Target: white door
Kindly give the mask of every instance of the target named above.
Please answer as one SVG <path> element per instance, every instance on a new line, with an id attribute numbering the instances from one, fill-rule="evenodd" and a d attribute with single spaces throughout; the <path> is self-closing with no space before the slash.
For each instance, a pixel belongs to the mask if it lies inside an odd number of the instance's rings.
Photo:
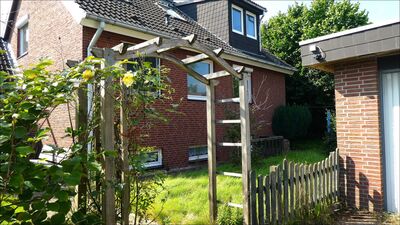
<path id="1" fill-rule="evenodd" d="M 383 105 L 384 129 L 384 133 L 385 177 L 385 181 L 386 187 L 385 192 L 387 207 L 387 211 L 400 213 L 400 139 L 400 71 L 388 71 L 382 73 Z"/>

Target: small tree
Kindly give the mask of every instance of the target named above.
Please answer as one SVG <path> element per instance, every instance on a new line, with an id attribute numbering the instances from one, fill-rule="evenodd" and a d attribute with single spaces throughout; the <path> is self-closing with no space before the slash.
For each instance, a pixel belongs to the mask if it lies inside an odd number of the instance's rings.
<path id="1" fill-rule="evenodd" d="M 359 3 L 352 3 L 348 0 L 334 1 L 336 0 L 314 0 L 309 8 L 305 5 L 296 3 L 288 9 L 288 13 L 280 13 L 269 20 L 268 23 L 263 25 L 261 31 L 263 47 L 267 49 L 288 63 L 296 67 L 299 70 L 292 75 L 287 77 L 286 82 L 287 103 L 301 105 L 334 106 L 334 82 L 333 78 L 330 74 L 312 69 L 302 67 L 301 60 L 299 42 L 302 40 L 308 39 L 368 24 L 368 13 L 364 10 L 360 10 Z"/>

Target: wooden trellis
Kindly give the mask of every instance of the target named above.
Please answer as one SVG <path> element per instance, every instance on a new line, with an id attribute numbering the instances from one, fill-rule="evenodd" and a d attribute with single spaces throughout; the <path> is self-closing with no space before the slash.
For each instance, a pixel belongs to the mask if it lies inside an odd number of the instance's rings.
<path id="1" fill-rule="evenodd" d="M 252 69 L 241 66 L 235 68 L 228 64 L 221 56 L 223 49 L 219 49 L 211 50 L 206 46 L 196 41 L 196 35 L 191 35 L 180 39 L 163 39 L 159 37 L 130 47 L 129 44 L 122 43 L 110 49 L 98 48 L 94 48 L 92 52 L 95 56 L 105 58 L 107 66 L 113 65 L 118 60 L 138 58 L 138 51 L 142 56 L 159 58 L 170 61 L 185 71 L 199 81 L 206 85 L 207 128 L 208 156 L 209 190 L 209 203 L 210 221 L 213 225 L 217 220 L 216 150 L 216 146 L 238 147 L 242 148 L 242 174 L 224 172 L 223 175 L 232 176 L 242 178 L 243 190 L 243 204 L 230 203 L 226 203 L 231 206 L 243 208 L 244 224 L 251 224 L 251 216 L 249 182 L 249 175 L 251 168 L 250 139 L 250 131 L 248 85 Z M 113 123 L 109 122 L 113 120 L 113 106 L 111 88 L 111 80 L 103 80 L 101 87 L 101 118 L 102 122 L 101 127 L 102 146 L 107 150 L 114 150 L 113 129 Z M 115 191 L 112 186 L 107 184 L 112 183 L 115 178 L 115 163 L 113 157 L 106 157 L 105 162 L 105 172 L 106 182 L 104 202 L 104 219 L 106 224 L 115 224 Z M 239 98 L 219 99 L 215 99 L 215 89 L 218 85 L 218 77 L 233 76 L 239 79 Z M 241 143 L 217 143 L 216 138 L 216 130 L 215 128 L 217 124 L 230 124 L 234 123 L 241 123 Z M 215 104 L 239 103 L 240 107 L 240 118 L 233 120 L 215 120 Z M 222 71 L 216 72 L 203 76 L 198 73 L 189 67 L 190 64 L 205 60 L 210 60 L 224 69 Z M 122 201 L 122 218 L 123 224 L 129 224 L 129 207 L 125 205 L 129 203 L 129 185 L 124 186 Z M 123 181 L 128 182 L 128 163 L 127 158 L 128 154 L 124 140 L 124 135 L 121 136 L 123 145 L 122 172 Z M 200 53 L 197 55 L 181 60 L 168 52 L 176 49 L 183 49 Z M 123 134 L 126 128 L 124 126 L 126 118 L 121 117 L 122 126 L 121 130 Z"/>

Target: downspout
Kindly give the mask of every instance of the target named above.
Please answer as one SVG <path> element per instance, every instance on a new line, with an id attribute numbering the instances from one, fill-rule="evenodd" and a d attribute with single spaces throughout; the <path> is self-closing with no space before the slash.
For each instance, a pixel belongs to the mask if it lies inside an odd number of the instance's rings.
<path id="1" fill-rule="evenodd" d="M 262 43 L 261 36 L 262 38 L 261 31 L 262 21 L 265 15 L 266 14 L 262 14 L 259 20 L 258 37 L 259 35 L 258 39 L 259 37 L 259 50 L 261 53 L 262 49 Z"/>
<path id="2" fill-rule="evenodd" d="M 87 48 L 87 57 L 92 56 L 92 49 L 97 43 L 97 42 L 101 35 L 104 30 L 105 26 L 106 25 L 104 21 L 101 21 L 96 31 L 89 44 Z M 93 115 L 92 112 L 92 105 L 93 95 L 94 93 L 93 86 L 92 84 L 88 84 L 88 94 L 87 92 L 88 107 L 87 112 L 88 116 L 88 120 L 92 119 Z M 90 152 L 92 151 L 92 145 L 88 143 L 87 148 L 89 153 Z M 93 136 L 93 131 L 91 130 L 89 134 L 89 138 Z"/>

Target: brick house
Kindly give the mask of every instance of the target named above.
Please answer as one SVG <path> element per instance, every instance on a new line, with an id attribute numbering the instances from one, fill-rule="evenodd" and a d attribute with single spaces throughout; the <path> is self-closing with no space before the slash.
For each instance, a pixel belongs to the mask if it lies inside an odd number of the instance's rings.
<path id="1" fill-rule="evenodd" d="M 294 68 L 261 48 L 260 37 L 260 20 L 266 9 L 249 0 L 209 1 L 134 0 L 105 0 L 101 1 L 89 0 L 63 1 L 14 1 L 4 38 L 10 43 L 15 54 L 17 64 L 25 66 L 35 62 L 41 57 L 51 57 L 55 62 L 54 69 L 62 69 L 67 60 L 81 60 L 87 56 L 92 47 L 110 48 L 122 42 L 136 44 L 158 36 L 166 38 L 179 38 L 193 34 L 198 35 L 198 40 L 212 49 L 224 48 L 223 58 L 233 65 L 241 65 L 253 68 L 251 76 L 252 104 L 260 102 L 267 103 L 268 107 L 255 113 L 255 119 L 263 124 L 253 135 L 258 136 L 272 136 L 271 119 L 275 108 L 285 104 L 285 76 L 294 72 Z M 170 78 L 175 92 L 172 97 L 177 101 L 181 99 L 180 110 L 183 114 L 167 114 L 170 120 L 169 124 L 159 124 L 150 131 L 150 138 L 146 140 L 146 145 L 158 147 L 150 166 L 161 166 L 166 169 L 189 167 L 206 158 L 206 122 L 205 87 L 171 63 L 161 60 L 150 59 L 156 66 L 163 65 L 170 68 Z M 68 147 L 72 141 L 63 137 L 65 128 L 69 126 L 66 105 L 56 109 L 51 115 L 50 123 L 54 131 L 54 138 L 59 146 Z M 231 97 L 233 93 L 233 80 L 229 77 L 221 78 L 216 98 Z M 222 69 L 207 62 L 200 62 L 193 66 L 201 75 Z M 197 53 L 179 49 L 172 54 L 181 59 Z M 218 161 L 228 158 L 226 152 L 221 148 L 217 150 Z M 224 128 L 220 126 L 217 130 L 217 139 L 224 139 Z M 224 118 L 224 108 L 217 106 L 217 118 Z M 50 145 L 53 137 L 48 138 Z"/>
<path id="2" fill-rule="evenodd" d="M 340 179 L 341 194 L 348 205 L 363 209 L 378 210 L 384 209 L 391 212 L 400 212 L 400 112 L 400 21 L 389 22 L 389 23 L 369 25 L 300 42 L 302 61 L 303 65 L 333 73 L 335 81 L 337 137 L 341 160 L 341 175 Z"/>

